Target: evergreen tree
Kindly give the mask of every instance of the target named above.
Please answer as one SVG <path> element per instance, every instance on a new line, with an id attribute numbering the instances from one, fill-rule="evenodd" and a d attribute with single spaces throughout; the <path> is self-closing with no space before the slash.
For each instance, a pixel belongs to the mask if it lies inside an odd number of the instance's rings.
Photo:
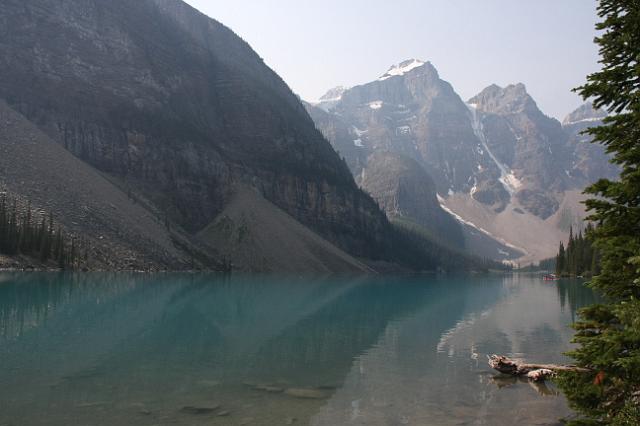
<path id="1" fill-rule="evenodd" d="M 600 46 L 602 70 L 589 76 L 586 84 L 576 90 L 586 99 L 592 99 L 595 107 L 607 109 L 611 114 L 603 120 L 603 125 L 587 130 L 596 142 L 605 145 L 607 152 L 613 155 L 612 161 L 623 169 L 619 181 L 601 180 L 589 187 L 586 192 L 596 197 L 585 202 L 591 214 L 588 219 L 597 225 L 591 232 L 595 248 L 599 251 L 601 271 L 590 283 L 607 298 L 607 303 L 591 306 L 581 311 L 581 320 L 573 326 L 577 331 L 574 341 L 580 346 L 570 354 L 580 366 L 589 368 L 591 373 L 562 373 L 559 382 L 572 406 L 587 416 L 588 420 L 574 421 L 574 424 L 640 425 L 640 120 L 640 2 L 636 0 L 599 0 L 598 13 L 602 21 L 596 27 L 602 34 L 595 40 Z"/>
<path id="2" fill-rule="evenodd" d="M 574 263 L 575 257 L 574 253 L 575 249 L 575 244 L 573 236 L 573 229 L 571 226 L 567 248 L 566 271 L 568 275 L 575 275 L 575 267 Z"/>
<path id="3" fill-rule="evenodd" d="M 67 261 L 69 265 L 73 268 L 75 266 L 76 262 L 76 245 L 75 238 L 72 238 L 71 244 Z"/>
<path id="4" fill-rule="evenodd" d="M 584 234 L 580 230 L 576 237 L 571 230 L 566 250 L 561 241 L 556 259 L 556 274 L 563 276 L 593 276 L 598 270 L 598 265 L 599 257 L 598 250 L 592 245 L 594 227 L 588 223 Z"/>
<path id="5" fill-rule="evenodd" d="M 85 253 L 88 253 L 86 246 L 82 244 L 78 247 L 74 238 L 69 244 L 61 227 L 55 225 L 52 214 L 39 220 L 34 218 L 34 214 L 29 202 L 26 210 L 20 213 L 16 201 L 9 202 L 5 195 L 0 195 L 0 253 L 10 255 L 23 255 L 37 258 L 45 264 L 50 260 L 56 261 L 61 269 L 78 266 L 77 252 L 84 247 Z M 85 254 L 84 263 L 88 262 L 88 256 Z"/>
<path id="6" fill-rule="evenodd" d="M 566 264 L 565 261 L 565 257 L 566 255 L 563 242 L 561 240 L 560 244 L 558 254 L 556 258 L 556 274 L 558 275 L 562 275 L 565 271 Z"/>

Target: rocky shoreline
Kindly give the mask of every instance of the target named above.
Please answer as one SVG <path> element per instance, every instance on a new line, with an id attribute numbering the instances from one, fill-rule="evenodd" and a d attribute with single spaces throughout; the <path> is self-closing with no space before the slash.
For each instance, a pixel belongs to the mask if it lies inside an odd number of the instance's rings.
<path id="1" fill-rule="evenodd" d="M 0 255 L 0 272 L 61 272 L 70 271 L 61 268 L 53 262 L 42 263 L 35 259 L 23 256 L 13 256 Z M 138 268 L 107 268 L 96 265 L 88 267 L 85 266 L 73 272 L 118 272 L 141 273 L 158 273 L 181 272 L 191 273 L 208 272 L 221 272 L 211 269 L 182 269 L 176 270 L 158 267 Z"/>

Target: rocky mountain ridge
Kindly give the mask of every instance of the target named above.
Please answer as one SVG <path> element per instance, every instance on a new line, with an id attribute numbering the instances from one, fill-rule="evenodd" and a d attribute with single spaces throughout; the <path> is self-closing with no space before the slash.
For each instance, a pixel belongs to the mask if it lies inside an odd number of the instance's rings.
<path id="1" fill-rule="evenodd" d="M 509 228 L 521 222 L 521 216 L 530 218 L 541 238 L 548 239 L 557 230 L 561 236 L 567 221 L 579 223 L 579 218 L 585 214 L 573 194 L 598 177 L 615 177 L 617 171 L 608 162 L 600 147 L 588 143 L 588 139 L 579 137 L 580 131 L 601 119 L 603 114 L 586 106 L 571 114 L 563 124 L 543 113 L 521 83 L 502 87 L 491 85 L 466 102 L 457 95 L 451 85 L 442 79 L 432 63 L 411 59 L 394 66 L 377 80 L 342 91 L 339 99 L 332 99 L 331 104 L 320 102 L 306 105 L 317 126 L 345 159 L 357 180 L 376 152 L 392 152 L 416 161 L 433 180 L 441 205 L 456 216 L 462 225 L 474 224 L 496 240 L 524 252 L 522 260 L 536 260 L 553 254 L 551 244 L 513 238 L 514 232 L 498 229 L 488 232 L 487 218 L 502 216 L 504 221 L 500 228 Z M 371 195 L 378 200 L 389 196 L 374 190 Z M 529 254 L 526 246 L 536 247 Z"/>
<path id="2" fill-rule="evenodd" d="M 586 103 L 565 117 L 562 123 L 563 130 L 568 133 L 570 145 L 574 147 L 574 154 L 572 160 L 572 167 L 569 172 L 570 176 L 581 183 L 589 183 L 594 182 L 601 178 L 615 179 L 619 174 L 620 170 L 619 167 L 609 162 L 609 157 L 602 145 L 595 144 L 591 143 L 591 137 L 583 132 L 590 127 L 598 126 L 607 115 L 606 111 L 594 109 L 591 103 Z"/>

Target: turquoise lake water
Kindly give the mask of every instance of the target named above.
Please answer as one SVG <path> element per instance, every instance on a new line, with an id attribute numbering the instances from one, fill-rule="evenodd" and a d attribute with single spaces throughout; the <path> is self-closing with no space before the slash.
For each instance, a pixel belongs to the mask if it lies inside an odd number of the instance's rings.
<path id="1" fill-rule="evenodd" d="M 569 349 L 572 331 L 568 326 L 576 317 L 576 308 L 595 301 L 594 295 L 578 281 L 543 282 L 538 276 L 524 275 L 449 277 L 321 279 L 278 279 L 271 277 L 223 277 L 215 275 L 73 274 L 0 273 L 0 426 L 65 425 L 556 425 L 560 417 L 570 415 L 565 399 L 551 386 L 536 387 L 524 381 L 501 377 L 487 366 L 487 355 L 497 353 L 539 362 L 567 362 L 561 353 Z"/>

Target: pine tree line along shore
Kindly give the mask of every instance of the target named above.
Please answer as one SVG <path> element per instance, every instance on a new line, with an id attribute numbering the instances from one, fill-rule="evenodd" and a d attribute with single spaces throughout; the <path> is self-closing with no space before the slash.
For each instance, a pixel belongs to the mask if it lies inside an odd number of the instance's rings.
<path id="1" fill-rule="evenodd" d="M 52 214 L 32 209 L 30 203 L 24 208 L 20 208 L 18 201 L 3 194 L 0 197 L 0 255 L 13 256 L 24 256 L 31 259 L 34 263 L 38 263 L 37 269 L 76 269 L 82 262 L 83 258 L 80 253 L 85 244 L 73 237 L 69 237 L 63 230 L 60 225 L 56 224 Z"/>
<path id="2" fill-rule="evenodd" d="M 575 236 L 572 228 L 571 228 L 568 242 L 566 248 L 563 242 L 560 242 L 558 253 L 555 259 L 555 271 L 557 276 L 566 277 L 591 277 L 600 273 L 600 255 L 598 250 L 593 246 L 592 237 L 594 230 L 594 226 L 589 223 L 586 228 L 584 234 L 581 229 Z"/>

